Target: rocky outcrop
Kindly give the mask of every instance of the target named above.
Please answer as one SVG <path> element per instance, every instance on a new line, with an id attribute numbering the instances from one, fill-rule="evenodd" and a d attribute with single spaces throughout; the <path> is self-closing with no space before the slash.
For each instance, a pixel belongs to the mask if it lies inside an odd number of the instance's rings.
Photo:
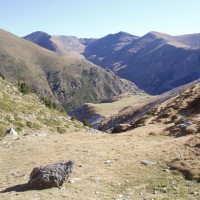
<path id="1" fill-rule="evenodd" d="M 42 167 L 38 167 L 34 168 L 30 175 L 30 179 L 29 183 L 28 183 L 31 189 L 44 189 L 54 187 L 59 187 L 67 180 L 69 176 L 72 172 L 74 161 L 71 160 L 65 163 L 58 163 Z"/>

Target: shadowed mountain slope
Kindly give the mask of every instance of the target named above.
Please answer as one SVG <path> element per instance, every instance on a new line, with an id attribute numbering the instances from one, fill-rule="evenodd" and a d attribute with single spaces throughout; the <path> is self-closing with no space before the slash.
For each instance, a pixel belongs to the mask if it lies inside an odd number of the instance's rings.
<path id="1" fill-rule="evenodd" d="M 118 34 L 110 35 L 95 41 L 86 47 L 84 54 L 87 59 L 104 68 L 110 69 L 120 76 L 129 80 L 135 83 L 149 94 L 160 94 L 176 87 L 193 81 L 199 78 L 200 68 L 200 49 L 199 51 L 200 42 L 199 38 L 200 34 L 196 34 L 179 36 L 171 36 L 166 34 L 155 32 L 151 32 L 141 37 L 134 37 L 133 35 L 131 40 L 119 49 L 110 48 L 114 46 L 109 44 L 109 40 L 117 44 L 118 40 L 115 39 Z M 124 40 L 132 37 L 124 35 L 123 35 Z M 104 44 L 102 46 L 98 44 Z"/>

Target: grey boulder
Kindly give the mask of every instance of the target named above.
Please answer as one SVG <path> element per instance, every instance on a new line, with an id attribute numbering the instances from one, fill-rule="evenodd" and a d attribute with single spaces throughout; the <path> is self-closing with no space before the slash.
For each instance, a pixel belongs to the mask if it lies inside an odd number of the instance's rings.
<path id="1" fill-rule="evenodd" d="M 69 177 L 70 173 L 72 173 L 74 161 L 71 160 L 65 163 L 57 163 L 49 165 L 42 167 L 37 167 L 33 169 L 30 175 L 29 185 L 31 189 L 44 189 L 54 187 L 60 187 Z"/>

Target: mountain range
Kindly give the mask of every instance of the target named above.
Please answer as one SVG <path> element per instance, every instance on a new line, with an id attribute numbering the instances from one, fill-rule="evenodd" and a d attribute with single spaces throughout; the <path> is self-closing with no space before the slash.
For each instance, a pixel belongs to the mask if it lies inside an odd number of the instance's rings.
<path id="1" fill-rule="evenodd" d="M 74 51 L 65 52 L 64 57 L 52 51 L 55 50 L 54 44 L 49 42 L 48 35 L 39 33 L 36 39 L 39 44 L 49 48 L 51 50 L 48 50 L 17 36 L 3 30 L 0 30 L 0 72 L 6 79 L 15 83 L 20 82 L 24 82 L 31 86 L 36 93 L 41 97 L 54 99 L 54 101 L 60 103 L 67 111 L 80 105 L 86 102 L 98 102 L 126 92 L 137 93 L 144 93 L 128 80 L 121 79 L 110 70 L 105 70 L 88 61 L 81 55 Z"/>
<path id="2" fill-rule="evenodd" d="M 71 36 L 51 36 L 42 32 L 36 32 L 24 37 L 24 38 L 50 50 L 54 51 L 61 55 L 65 55 L 68 52 L 78 53 L 79 56 L 83 55 L 86 59 L 103 68 L 112 70 L 116 74 L 125 79 L 129 80 L 134 83 L 140 88 L 149 94 L 154 95 L 160 94 L 187 83 L 194 81 L 200 77 L 200 34 L 195 34 L 176 36 L 172 36 L 167 34 L 156 32 L 150 32 L 141 37 L 129 34 L 130 33 L 121 32 L 114 34 L 110 34 L 102 38 L 96 39 L 81 39 Z"/>
<path id="3" fill-rule="evenodd" d="M 44 199 L 150 199 L 168 199 L 199 200 L 200 183 L 200 81 L 198 77 L 199 57 L 199 35 L 173 36 L 153 32 L 141 37 L 122 32 L 97 39 L 81 39 L 71 36 L 52 36 L 43 32 L 35 32 L 24 39 L 0 29 L 0 147 L 1 151 L 0 156 L 0 192 L 1 200 L 14 199 Z M 76 163 L 72 174 L 67 182 L 63 182 L 61 189 L 53 188 L 35 191 L 30 188 L 30 172 L 39 167 L 67 161 L 72 159 Z M 156 94 L 171 90 L 160 95 L 151 96 L 147 94 L 133 83 L 142 80 L 141 87 L 150 94 Z M 131 82 L 118 76 L 123 71 L 127 76 L 139 78 Z M 64 107 L 71 117 L 66 114 L 60 105 Z M 91 62 L 100 62 L 99 67 Z M 31 93 L 30 86 L 35 93 Z M 198 80 L 190 82 L 193 78 Z M 95 128 L 100 130 L 93 130 L 91 126 Z M 182 85 L 187 82 L 191 83 Z"/>

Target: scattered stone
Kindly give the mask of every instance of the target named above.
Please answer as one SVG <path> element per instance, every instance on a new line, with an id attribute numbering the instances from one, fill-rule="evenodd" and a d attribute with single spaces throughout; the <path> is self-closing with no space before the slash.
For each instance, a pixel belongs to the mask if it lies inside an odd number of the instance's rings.
<path id="1" fill-rule="evenodd" d="M 188 121 L 189 122 L 185 122 L 178 125 L 178 126 L 180 129 L 184 129 L 189 126 L 193 124 L 192 122 Z"/>
<path id="2" fill-rule="evenodd" d="M 165 172 L 170 173 L 170 170 L 168 169 L 164 169 Z"/>
<path id="3" fill-rule="evenodd" d="M 193 186 L 192 185 L 192 184 L 188 184 L 184 186 L 188 188 Z"/>
<path id="4" fill-rule="evenodd" d="M 147 165 L 145 166 L 150 165 L 156 165 L 158 163 L 153 161 L 148 160 L 144 160 L 140 162 L 142 163 L 140 164 Z"/>
<path id="5" fill-rule="evenodd" d="M 173 186 L 173 189 L 177 191 L 181 190 L 180 189 L 180 186 L 179 185 L 177 186 Z"/>
<path id="6" fill-rule="evenodd" d="M 162 190 L 164 193 L 168 193 L 168 191 L 167 187 L 163 187 L 165 188 L 162 188 Z"/>
<path id="7" fill-rule="evenodd" d="M 95 194 L 100 194 L 100 192 L 95 192 Z"/>
<path id="8" fill-rule="evenodd" d="M 71 160 L 65 163 L 57 163 L 50 165 L 49 165 L 42 167 L 38 167 L 34 168 L 30 175 L 29 185 L 31 189 L 44 189 L 54 187 L 59 187 L 69 178 L 69 174 L 72 173 L 74 161 Z"/>
<path id="9" fill-rule="evenodd" d="M 189 193 L 195 195 L 193 196 L 198 196 L 199 194 L 199 192 L 195 191 L 193 192 Z"/>
<path id="10" fill-rule="evenodd" d="M 101 177 L 96 177 L 95 180 L 95 182 L 98 182 L 102 180 Z"/>
<path id="11" fill-rule="evenodd" d="M 155 189 L 153 194 L 158 194 L 158 191 L 156 190 Z"/>
<path id="12" fill-rule="evenodd" d="M 74 183 L 81 180 L 80 178 L 72 178 L 67 182 L 72 183 Z"/>
<path id="13" fill-rule="evenodd" d="M 104 164 L 110 164 L 114 162 L 112 160 L 108 160 L 104 162 L 106 163 Z"/>
<path id="14" fill-rule="evenodd" d="M 43 132 L 38 132 L 40 133 L 36 133 L 35 136 L 44 137 L 48 136 L 47 135 L 47 133 Z"/>
<path id="15" fill-rule="evenodd" d="M 119 133 L 124 132 L 131 128 L 131 125 L 129 124 L 119 124 L 115 127 L 114 128 L 112 131 L 112 133 Z"/>
<path id="16" fill-rule="evenodd" d="M 7 130 L 4 136 L 4 137 L 8 135 L 11 136 L 18 137 L 19 136 L 17 132 L 12 128 L 8 129 L 10 130 Z"/>
<path id="17" fill-rule="evenodd" d="M 61 192 L 64 192 L 65 191 L 65 187 L 60 187 Z"/>
<path id="18" fill-rule="evenodd" d="M 129 183 L 129 180 L 125 180 L 125 183 Z"/>

